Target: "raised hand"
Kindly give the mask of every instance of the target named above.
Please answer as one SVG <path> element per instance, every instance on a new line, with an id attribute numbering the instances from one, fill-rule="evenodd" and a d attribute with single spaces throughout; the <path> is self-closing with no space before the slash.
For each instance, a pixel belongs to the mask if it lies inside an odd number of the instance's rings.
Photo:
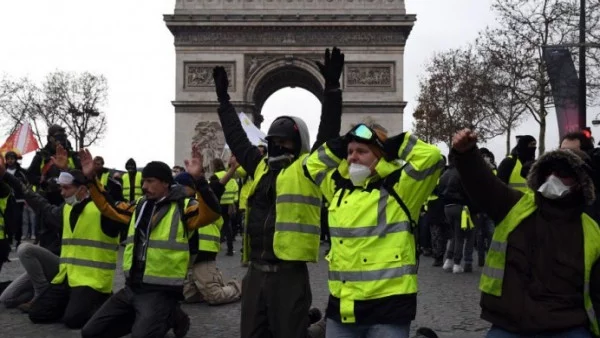
<path id="1" fill-rule="evenodd" d="M 326 49 L 323 63 L 317 61 L 316 63 L 321 73 L 325 79 L 325 89 L 340 89 L 340 84 L 339 80 L 343 69 L 345 56 L 341 52 L 337 47 L 334 47 L 332 52 L 328 49 Z"/>
<path id="2" fill-rule="evenodd" d="M 57 167 L 62 170 L 64 170 L 68 169 L 68 153 L 66 149 L 60 144 L 59 143 L 56 147 L 56 151 L 55 155 L 51 157 L 52 163 Z"/>
<path id="3" fill-rule="evenodd" d="M 230 159 L 229 157 L 228 165 L 230 170 L 235 170 L 240 166 L 238 162 L 237 161 L 236 157 L 233 155 L 231 155 Z"/>
<path id="4" fill-rule="evenodd" d="M 82 169 L 83 174 L 90 179 L 91 179 L 95 176 L 95 172 L 93 158 L 89 150 L 87 148 L 85 149 L 81 149 L 78 153 Z"/>
<path id="5" fill-rule="evenodd" d="M 228 91 L 229 82 L 227 74 L 224 67 L 218 66 L 213 69 L 213 77 L 216 91 L 219 102 L 226 102 L 230 100 L 229 96 Z"/>
<path id="6" fill-rule="evenodd" d="M 461 130 L 455 134 L 452 141 L 452 145 L 453 149 L 460 153 L 463 153 L 471 149 L 476 146 L 478 138 L 477 134 L 470 129 L 464 128 L 466 129 Z"/>
<path id="7" fill-rule="evenodd" d="M 184 163 L 186 170 L 195 180 L 201 179 L 204 175 L 203 159 L 201 154 L 198 150 L 196 144 L 192 148 L 191 159 L 185 159 Z"/>

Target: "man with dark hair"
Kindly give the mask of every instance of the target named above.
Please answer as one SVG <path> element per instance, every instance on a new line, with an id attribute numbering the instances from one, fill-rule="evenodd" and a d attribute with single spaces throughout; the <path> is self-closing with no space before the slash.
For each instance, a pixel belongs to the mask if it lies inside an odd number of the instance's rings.
<path id="1" fill-rule="evenodd" d="M 116 180 L 110 176 L 110 170 L 104 167 L 104 159 L 100 156 L 96 156 L 93 161 L 94 161 L 94 168 L 96 173 L 96 177 L 101 183 L 105 189 L 111 196 L 115 200 L 123 200 L 123 190 L 121 184 Z"/>
<path id="2" fill-rule="evenodd" d="M 184 337 L 189 329 L 190 319 L 181 309 L 178 302 L 183 296 L 183 285 L 187 274 L 190 258 L 189 235 L 199 228 L 215 222 L 219 217 L 219 205 L 204 176 L 201 157 L 185 161 L 187 171 L 192 175 L 196 189 L 195 198 L 189 198 L 182 187 L 174 184 L 171 168 L 165 162 L 153 161 L 147 164 L 141 173 L 143 196 L 135 201 L 113 201 L 103 188 L 97 179 L 88 184 L 91 198 L 103 215 L 121 224 L 128 229 L 127 238 L 123 258 L 123 269 L 126 279 L 125 287 L 108 299 L 82 330 L 82 337 L 120 337 L 131 333 L 133 337 L 163 337 L 172 327 L 176 337 Z M 93 179 L 95 175 L 92 157 L 88 150 L 80 151 L 85 176 Z"/>
<path id="3" fill-rule="evenodd" d="M 591 137 L 589 137 L 583 132 L 579 131 L 577 132 L 571 132 L 565 135 L 561 140 L 560 149 L 577 149 L 582 151 L 587 152 L 593 149 L 594 147 Z"/>
<path id="4" fill-rule="evenodd" d="M 572 132 L 565 135 L 561 141 L 560 148 L 562 149 L 581 150 L 590 157 L 586 159 L 591 169 L 591 176 L 595 186 L 597 197 L 600 193 L 600 148 L 594 148 L 593 140 L 589 131 L 581 131 L 577 132 Z M 600 222 L 600 199 L 596 199 L 594 203 L 585 210 L 597 221 Z"/>

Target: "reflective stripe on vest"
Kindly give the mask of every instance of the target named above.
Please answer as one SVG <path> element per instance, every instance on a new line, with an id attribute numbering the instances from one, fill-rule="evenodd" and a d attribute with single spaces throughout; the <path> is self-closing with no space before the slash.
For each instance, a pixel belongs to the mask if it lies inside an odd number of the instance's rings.
<path id="1" fill-rule="evenodd" d="M 239 188 L 236 181 L 233 178 L 229 180 L 225 186 L 225 190 L 220 200 L 220 204 L 224 205 L 233 204 L 234 204 Z M 221 179 L 225 176 L 226 172 L 224 171 L 220 171 L 215 173 L 216 176 L 220 179 Z"/>
<path id="2" fill-rule="evenodd" d="M 475 228 L 475 226 L 470 213 L 468 206 L 463 206 L 461 213 L 461 229 L 464 230 L 470 230 Z"/>
<path id="3" fill-rule="evenodd" d="M 485 261 L 485 265 L 481 276 L 479 288 L 482 292 L 499 297 L 502 296 L 503 281 L 507 250 L 507 241 L 509 236 L 522 222 L 526 218 L 535 212 L 536 208 L 535 201 L 535 197 L 533 192 L 527 191 L 496 228 L 494 232 L 492 241 Z M 600 230 L 598 224 L 586 214 L 582 213 L 582 220 L 584 247 L 584 264 L 585 268 L 584 277 L 584 289 L 582 290 L 584 298 L 584 307 L 587 313 L 590 324 L 590 329 L 596 336 L 600 335 L 600 331 L 590 295 L 589 290 L 590 278 L 591 270 L 594 264 L 600 257 Z"/>
<path id="4" fill-rule="evenodd" d="M 224 221 L 221 216 L 217 221 L 207 226 L 202 227 L 198 229 L 199 245 L 199 251 L 215 252 L 219 252 L 221 244 L 220 239 L 221 229 L 223 225 Z"/>
<path id="5" fill-rule="evenodd" d="M 189 255 L 188 233 L 184 225 L 181 220 L 181 216 L 177 202 L 171 202 L 166 212 L 160 219 L 158 224 L 151 229 L 145 255 L 146 259 L 144 274 L 142 278 L 142 283 L 170 286 L 182 286 L 187 273 L 190 254 Z M 134 248 L 134 237 L 137 226 L 137 209 L 130 222 L 123 259 L 123 270 L 126 277 L 130 278 L 130 271 L 132 264 Z M 143 198 L 138 201 L 141 205 L 140 213 L 143 213 L 146 206 L 146 200 Z M 184 204 L 184 211 L 190 200 L 186 198 Z M 152 220 L 157 216 L 156 210 L 153 210 Z M 164 206 L 157 211 L 161 211 L 168 206 Z"/>
<path id="6" fill-rule="evenodd" d="M 276 179 L 276 202 L 275 231 L 273 243 L 274 253 L 279 259 L 289 261 L 306 261 L 317 262 L 319 253 L 320 237 L 321 192 L 318 187 L 305 176 L 303 166 L 303 161 L 309 154 L 302 155 L 288 167 L 280 171 Z M 254 182 L 249 192 L 249 196 L 253 195 L 261 179 L 269 170 L 266 160 L 262 160 L 257 167 L 254 174 Z M 248 245 L 249 241 L 246 235 L 244 242 L 244 261 L 248 260 L 249 249 Z M 250 212 L 246 212 L 247 218 Z"/>
<path id="7" fill-rule="evenodd" d="M 340 203 L 331 203 L 329 210 L 329 220 L 332 249 L 326 258 L 329 262 L 328 282 L 330 293 L 335 297 L 340 299 L 340 317 L 343 323 L 355 323 L 354 300 L 368 300 L 404 294 L 413 294 L 417 292 L 417 272 L 415 252 L 415 242 L 407 216 L 385 188 L 369 190 L 356 190 L 341 197 L 344 200 Z M 341 189 L 334 194 L 333 201 L 340 198 Z"/>
<path id="8" fill-rule="evenodd" d="M 133 199 L 131 199 L 131 192 L 129 171 L 122 176 L 123 186 L 123 194 L 124 198 L 128 201 L 133 200 L 137 200 L 143 196 L 142 185 L 142 176 L 140 172 L 135 172 L 134 193 Z"/>
<path id="9" fill-rule="evenodd" d="M 52 284 L 60 284 L 67 280 L 70 287 L 86 286 L 102 293 L 108 293 L 112 292 L 113 283 L 116 266 L 118 247 L 118 237 L 109 237 L 102 231 L 101 222 L 101 213 L 93 202 L 88 202 L 77 219 L 74 230 L 71 230 L 70 217 L 73 207 L 65 204 L 63 208 L 63 225 L 59 273 L 52 279 Z"/>
<path id="10" fill-rule="evenodd" d="M 6 209 L 8 201 L 8 196 L 4 198 L 0 198 L 0 239 L 4 239 L 5 235 L 5 221 L 4 216 L 6 213 Z"/>
<path id="11" fill-rule="evenodd" d="M 526 178 L 523 178 L 521 175 L 522 165 L 521 161 L 517 158 L 513 158 L 515 159 L 515 165 L 513 169 L 509 178 L 509 186 L 514 189 L 519 191 L 526 192 L 528 189 Z M 508 157 L 512 158 L 514 157 L 510 156 Z"/>

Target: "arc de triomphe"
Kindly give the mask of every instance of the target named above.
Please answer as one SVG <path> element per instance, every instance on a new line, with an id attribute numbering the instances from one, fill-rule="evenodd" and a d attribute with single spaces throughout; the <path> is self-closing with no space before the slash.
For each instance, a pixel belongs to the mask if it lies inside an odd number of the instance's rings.
<path id="1" fill-rule="evenodd" d="M 403 125 L 403 110 L 406 104 L 403 98 L 403 59 L 405 43 L 416 19 L 414 15 L 406 14 L 404 0 L 176 0 L 174 13 L 165 15 L 164 20 L 174 36 L 176 55 L 176 96 L 173 102 L 175 110 L 175 163 L 180 165 L 190 152 L 193 143 L 197 143 L 203 151 L 207 164 L 213 157 L 221 155 L 224 145 L 224 139 L 216 113 L 218 105 L 212 79 L 212 68 L 217 65 L 224 65 L 230 77 L 230 94 L 234 107 L 252 117 L 258 126 L 262 120 L 261 108 L 269 96 L 281 88 L 292 86 L 304 88 L 320 99 L 324 81 L 313 61 L 322 60 L 324 48 L 338 46 L 345 55 L 345 68 L 342 76 L 343 104 L 342 131 L 348 130 L 350 125 L 371 116 L 394 133 L 401 132 Z"/>

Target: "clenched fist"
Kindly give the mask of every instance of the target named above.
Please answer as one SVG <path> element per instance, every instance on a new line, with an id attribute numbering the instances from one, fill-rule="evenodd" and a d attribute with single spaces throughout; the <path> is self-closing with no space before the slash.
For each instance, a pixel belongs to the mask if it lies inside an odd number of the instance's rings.
<path id="1" fill-rule="evenodd" d="M 478 138 L 476 133 L 469 129 L 465 128 L 455 134 L 452 141 L 452 145 L 453 149 L 460 153 L 463 153 L 471 149 L 476 146 Z"/>

